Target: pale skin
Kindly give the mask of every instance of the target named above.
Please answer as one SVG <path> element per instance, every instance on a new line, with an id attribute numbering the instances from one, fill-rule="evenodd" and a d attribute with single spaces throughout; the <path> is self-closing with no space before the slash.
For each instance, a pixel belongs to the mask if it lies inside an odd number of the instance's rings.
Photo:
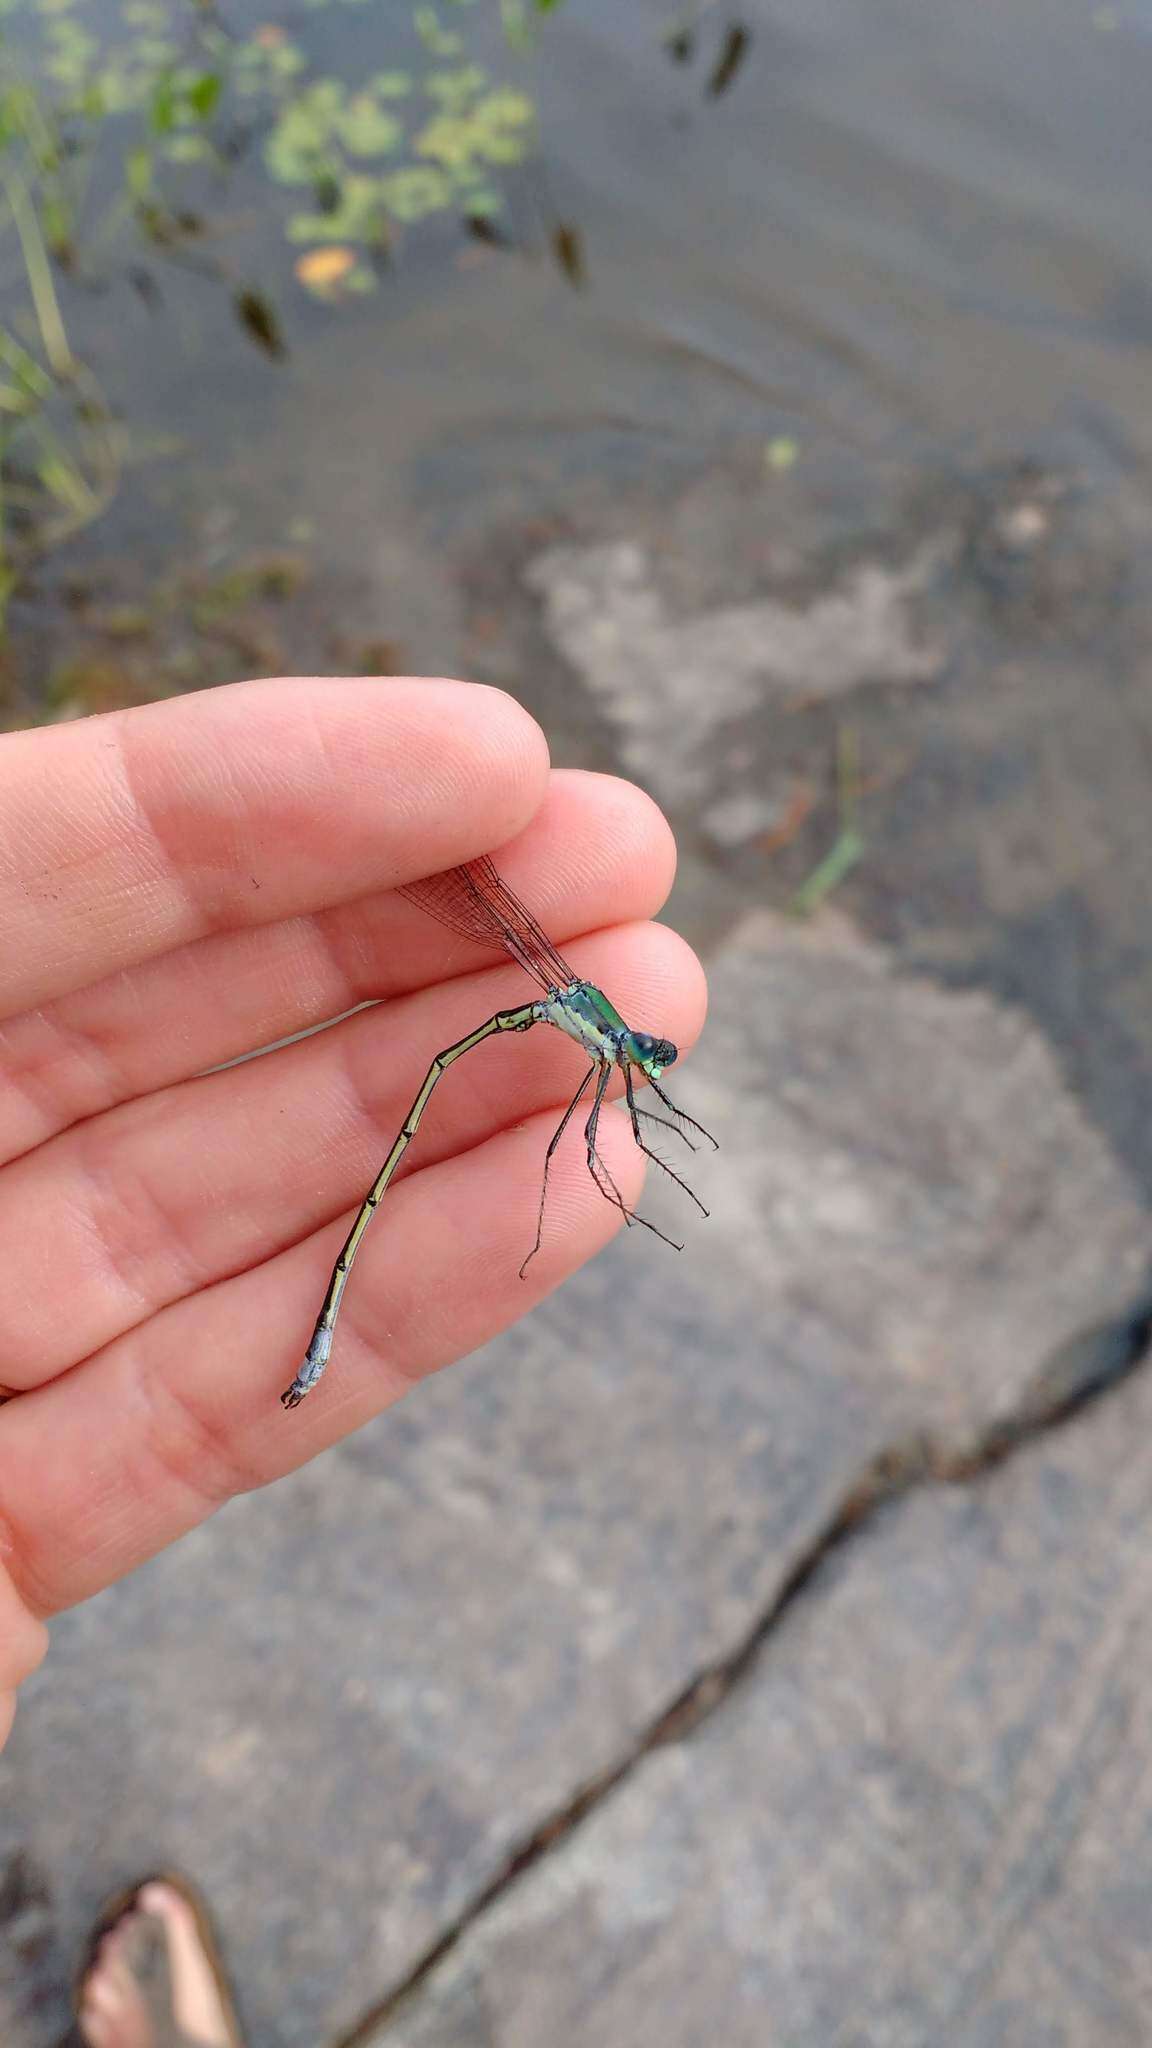
<path id="1" fill-rule="evenodd" d="M 527 992 L 517 968 L 485 957 L 392 894 L 393 886 L 488 851 L 580 973 L 608 991 L 630 1023 L 690 1047 L 703 1020 L 703 976 L 684 942 L 648 920 L 665 898 L 675 862 L 667 824 L 640 791 L 609 777 L 550 772 L 543 735 L 528 714 L 498 690 L 439 680 L 264 681 L 0 739 L 0 1248 L 0 1385 L 15 1397 L 0 1407 L 0 1742 L 9 1732 L 17 1688 L 44 1655 L 45 1618 L 113 1582 L 241 1492 L 280 1478 L 527 1311 L 613 1236 L 622 1219 L 590 1182 L 579 1142 L 556 1153 L 543 1246 L 522 1282 L 518 1271 L 534 1231 L 544 1149 L 580 1073 L 580 1052 L 551 1030 L 482 1049 L 465 1086 L 446 1083 L 412 1164 L 366 1239 L 326 1380 L 291 1416 L 278 1402 L 308 1336 L 338 1246 L 434 1051 Z M 638 1199 L 642 1164 L 623 1116 L 601 1125 L 603 1154 L 626 1202 Z M 378 997 L 383 1005 L 261 1060 L 207 1075 L 204 1070 Z"/>
<path id="2" fill-rule="evenodd" d="M 141 1950 L 148 1920 L 158 1924 L 168 1950 L 170 2011 L 182 2039 L 201 2048 L 228 2048 L 230 2031 L 211 1965 L 203 1949 L 196 1920 L 185 1899 L 168 1882 L 145 1883 L 116 1924 L 105 1935 L 84 1976 L 79 1999 L 79 2024 L 87 2048 L 155 2048 L 157 2031 L 149 2001 L 143 1991 L 140 1974 Z"/>

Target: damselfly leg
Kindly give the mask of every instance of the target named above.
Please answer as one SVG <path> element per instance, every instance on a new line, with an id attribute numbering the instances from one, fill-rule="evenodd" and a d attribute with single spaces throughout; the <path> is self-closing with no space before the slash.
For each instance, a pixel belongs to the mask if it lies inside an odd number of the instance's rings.
<path id="1" fill-rule="evenodd" d="M 519 1269 L 519 1277 L 523 1280 L 528 1266 L 540 1249 L 542 1238 L 549 1172 L 552 1159 L 566 1128 L 597 1070 L 598 1063 L 594 1061 L 589 1067 L 580 1083 L 547 1147 L 544 1163 L 536 1234 L 534 1243 Z"/>
<path id="2" fill-rule="evenodd" d="M 585 1128 L 586 1152 L 589 1173 L 601 1194 L 619 1209 L 628 1225 L 637 1224 L 677 1251 L 683 1250 L 682 1244 L 670 1238 L 652 1222 L 627 1206 L 597 1148 L 599 1119 L 612 1071 L 611 1065 L 605 1064 L 599 1078 L 592 1110 Z"/>
<path id="3" fill-rule="evenodd" d="M 707 1217 L 709 1212 L 690 1185 L 662 1158 L 645 1143 L 640 1128 L 641 1117 L 676 1132 L 691 1149 L 696 1150 L 687 1135 L 670 1119 L 640 1109 L 636 1102 L 631 1068 L 625 1068 L 625 1092 L 635 1142 L 639 1150 L 650 1159 L 691 1199 L 702 1214 Z"/>

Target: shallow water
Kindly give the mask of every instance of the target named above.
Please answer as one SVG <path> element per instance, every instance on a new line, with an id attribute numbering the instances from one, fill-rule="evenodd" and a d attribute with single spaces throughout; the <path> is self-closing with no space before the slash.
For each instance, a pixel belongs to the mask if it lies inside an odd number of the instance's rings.
<path id="1" fill-rule="evenodd" d="M 489 519 L 615 473 L 634 480 L 723 445 L 778 435 L 842 445 L 846 457 L 912 447 L 988 456 L 1004 447 L 1105 470 L 1144 464 L 1152 437 L 1149 372 L 1152 7 L 1095 8 L 1078 0 L 1009 0 L 963 9 L 933 0 L 767 0 L 742 7 L 747 54 L 719 98 L 706 91 L 730 15 L 705 7 L 691 61 L 672 62 L 663 36 L 671 9 L 616 0 L 567 0 L 542 34 L 536 61 L 543 163 L 510 177 L 511 253 L 480 250 L 441 226 L 415 231 L 375 297 L 335 308 L 313 305 L 296 284 L 276 223 L 282 197 L 251 175 L 232 192 L 224 253 L 282 305 L 291 354 L 283 365 L 266 362 L 241 335 L 223 293 L 161 270 L 165 308 L 151 312 L 126 289 L 72 303 L 75 338 L 139 429 L 179 433 L 182 456 L 132 470 L 98 544 L 168 550 L 214 533 L 218 549 L 276 540 L 296 520 L 312 523 L 322 560 L 402 587 L 417 508 Z M 390 56 L 366 9 L 277 17 L 349 76 Z M 548 257 L 548 229 L 557 218 L 579 229 L 587 281 L 575 291 Z M 402 638 L 436 641 L 435 607 L 396 587 Z"/>

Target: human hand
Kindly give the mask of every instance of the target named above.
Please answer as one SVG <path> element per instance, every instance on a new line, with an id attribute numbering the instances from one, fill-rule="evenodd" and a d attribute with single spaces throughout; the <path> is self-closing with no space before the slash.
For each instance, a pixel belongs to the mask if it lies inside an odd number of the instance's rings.
<path id="1" fill-rule="evenodd" d="M 492 1044 L 447 1081 L 363 1245 L 324 1382 L 289 1416 L 278 1402 L 303 1353 L 336 1251 L 435 1051 L 527 992 L 515 966 L 492 963 L 391 892 L 396 885 L 501 846 L 500 868 L 581 972 L 606 988 L 630 1023 L 691 1044 L 703 1015 L 703 978 L 685 944 L 643 920 L 663 902 L 674 867 L 669 829 L 642 793 L 609 777 L 549 772 L 543 735 L 505 694 L 456 682 L 392 680 L 263 681 L 0 739 L 0 1235 L 6 1279 L 0 1309 L 0 1417 L 0 1742 L 10 1725 L 16 1687 L 44 1652 L 43 1617 L 99 1590 L 239 1493 L 283 1475 L 524 1313 L 612 1236 L 622 1217 L 592 1186 L 578 1138 L 555 1158 L 543 1247 L 521 1283 L 517 1271 L 533 1236 L 545 1146 L 579 1074 L 581 1055 L 555 1031 Z M 623 1117 L 602 1125 L 602 1148 L 626 1203 L 637 1198 L 643 1163 Z M 204 1071 L 377 997 L 383 1003 L 260 1060 Z"/>

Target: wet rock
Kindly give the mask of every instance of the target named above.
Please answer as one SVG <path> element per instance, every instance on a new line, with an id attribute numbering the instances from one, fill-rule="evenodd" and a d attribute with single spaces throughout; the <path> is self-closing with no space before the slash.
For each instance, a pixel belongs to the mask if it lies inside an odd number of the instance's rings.
<path id="1" fill-rule="evenodd" d="M 551 548 L 535 558 L 524 572 L 528 587 L 542 599 L 547 634 L 599 701 L 618 738 L 622 759 L 669 803 L 680 803 L 708 788 L 706 744 L 728 724 L 760 708 L 782 709 L 843 696 L 867 683 L 925 684 L 937 676 L 944 662 L 944 647 L 925 636 L 915 617 L 915 601 L 928 587 L 940 553 L 936 544 L 922 546 L 898 569 L 877 561 L 859 563 L 804 606 L 774 596 L 682 617 L 669 606 L 640 544 L 620 541 L 601 546 Z"/>

